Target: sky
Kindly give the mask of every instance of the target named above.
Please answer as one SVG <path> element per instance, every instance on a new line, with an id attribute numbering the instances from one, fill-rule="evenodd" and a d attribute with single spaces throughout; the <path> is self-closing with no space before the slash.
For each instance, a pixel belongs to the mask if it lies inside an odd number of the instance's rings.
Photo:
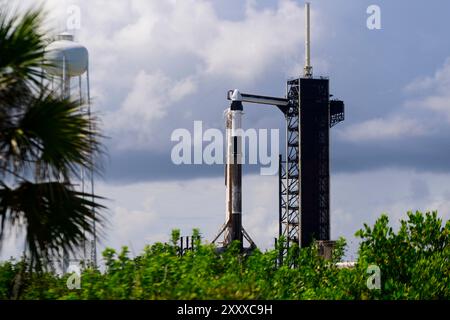
<path id="1" fill-rule="evenodd" d="M 211 240 L 225 220 L 225 190 L 222 165 L 176 165 L 171 162 L 172 132 L 181 127 L 193 132 L 194 121 L 202 121 L 204 128 L 224 128 L 223 111 L 228 105 L 225 95 L 229 89 L 239 88 L 244 92 L 284 97 L 287 79 L 299 76 L 302 72 L 304 57 L 304 2 L 297 0 L 165 0 L 125 0 L 117 1 L 95 0 L 45 0 L 52 31 L 61 31 L 74 22 L 73 8 L 79 9 L 74 32 L 77 40 L 88 48 L 90 56 L 90 77 L 94 111 L 100 119 L 108 152 L 102 177 L 96 179 L 96 191 L 107 199 L 109 221 L 100 247 L 128 245 L 136 255 L 146 244 L 168 240 L 171 229 L 180 228 L 183 235 L 189 235 L 192 228 L 199 228 L 207 240 Z M 388 214 L 395 227 L 408 210 L 437 210 L 445 221 L 450 217 L 450 46 L 448 39 L 450 3 L 444 0 L 418 1 L 311 0 L 313 75 L 330 77 L 330 93 L 345 102 L 346 120 L 331 129 L 331 234 L 333 239 L 343 236 L 349 241 L 348 259 L 354 258 L 357 241 L 353 234 L 366 223 L 371 224 L 383 213 Z M 277 234 L 278 204 L 277 176 L 261 176 L 256 165 L 244 167 L 243 190 L 243 225 L 260 248 L 269 248 Z M 277 128 L 284 132 L 284 119 L 276 108 L 245 105 L 244 127 L 249 128 Z M 381 29 L 369 29 L 367 8 L 372 4 L 380 7 Z M 2 257 L 16 254 L 21 245 L 20 238 L 11 237 L 1 252 Z M 8 0 L 23 9 L 36 1 Z"/>

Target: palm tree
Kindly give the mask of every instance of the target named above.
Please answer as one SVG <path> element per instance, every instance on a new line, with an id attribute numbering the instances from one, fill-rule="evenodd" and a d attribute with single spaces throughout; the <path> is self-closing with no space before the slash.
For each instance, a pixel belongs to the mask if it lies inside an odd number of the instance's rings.
<path id="1" fill-rule="evenodd" d="M 93 223 L 102 223 L 103 219 L 97 211 L 104 208 L 99 202 L 100 197 L 77 191 L 74 185 L 74 180 L 79 174 L 81 168 L 90 169 L 99 166 L 93 166 L 101 153 L 100 135 L 95 130 L 95 119 L 84 114 L 79 101 L 63 100 L 50 90 L 42 70 L 45 46 L 48 42 L 43 27 L 44 14 L 41 9 L 30 9 L 22 14 L 6 9 L 4 5 L 0 10 L 0 246 L 5 238 L 5 232 L 17 226 L 25 231 L 25 247 L 32 266 L 39 268 L 43 266 L 42 261 L 63 251 L 72 252 L 86 240 L 86 236 L 93 233 Z"/>

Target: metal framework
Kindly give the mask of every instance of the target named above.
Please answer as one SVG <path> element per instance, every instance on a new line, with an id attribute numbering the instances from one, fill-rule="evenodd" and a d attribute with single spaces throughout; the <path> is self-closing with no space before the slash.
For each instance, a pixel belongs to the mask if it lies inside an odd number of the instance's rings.
<path id="1" fill-rule="evenodd" d="M 300 186 L 300 150 L 299 146 L 300 138 L 299 90 L 299 79 L 287 81 L 287 90 L 286 95 L 289 103 L 285 108 L 281 109 L 285 115 L 286 123 L 286 138 L 285 161 L 280 154 L 279 175 L 279 236 L 285 237 L 285 248 L 282 248 L 282 255 L 293 243 L 300 244 L 301 235 L 300 220 Z"/>
<path id="2" fill-rule="evenodd" d="M 288 80 L 286 96 L 289 104 L 281 109 L 285 115 L 286 123 L 286 146 L 284 158 L 280 154 L 279 161 L 279 236 L 285 238 L 285 247 L 280 249 L 282 256 L 294 243 L 300 247 L 309 246 L 312 240 L 322 240 L 326 241 L 330 239 L 330 173 L 329 150 L 329 128 L 344 120 L 344 102 L 337 100 L 329 101 L 328 79 L 324 78 L 313 79 L 309 77 Z"/>
<path id="3" fill-rule="evenodd" d="M 77 76 L 78 80 L 75 86 L 71 85 L 76 81 L 71 81 L 71 77 L 66 76 L 66 65 L 63 61 L 63 76 L 59 78 L 54 76 L 49 75 L 51 88 L 57 94 L 61 95 L 61 99 L 68 98 L 77 99 L 80 106 L 80 110 L 87 119 L 91 120 L 92 117 L 91 110 L 89 67 L 86 71 L 85 79 L 81 76 Z M 86 230 L 83 231 L 86 238 L 83 242 L 80 248 L 76 248 L 74 252 L 61 252 L 61 259 L 54 257 L 49 262 L 50 266 L 54 269 L 58 268 L 65 272 L 67 271 L 71 263 L 79 264 L 82 260 L 86 266 L 97 267 L 97 235 L 95 219 L 92 226 L 93 233 L 90 239 L 86 234 Z M 79 166 L 79 180 L 77 186 L 82 193 L 88 193 L 91 202 L 95 202 L 94 191 L 95 184 L 94 167 L 87 169 Z M 94 206 L 91 208 L 94 218 L 96 214 Z M 93 130 L 96 128 L 89 128 Z"/>

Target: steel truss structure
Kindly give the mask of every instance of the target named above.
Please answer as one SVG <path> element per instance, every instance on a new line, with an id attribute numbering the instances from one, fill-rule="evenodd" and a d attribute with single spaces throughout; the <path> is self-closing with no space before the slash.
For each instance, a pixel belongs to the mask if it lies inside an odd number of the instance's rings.
<path id="1" fill-rule="evenodd" d="M 298 78 L 287 81 L 286 97 L 289 103 L 284 107 L 279 107 L 284 114 L 286 122 L 286 142 L 284 160 L 282 155 L 279 156 L 279 236 L 285 239 L 284 247 L 280 248 L 280 255 L 284 256 L 289 248 L 294 244 L 303 247 L 309 246 L 313 240 L 330 240 L 330 175 L 329 152 L 329 128 L 344 120 L 344 102 L 337 100 L 329 100 L 328 79 L 324 78 Z"/>
<path id="2" fill-rule="evenodd" d="M 281 248 L 283 256 L 286 251 L 293 243 L 300 244 L 301 235 L 300 220 L 300 166 L 300 157 L 300 139 L 299 88 L 299 81 L 296 79 L 287 82 L 286 96 L 289 103 L 285 108 L 279 108 L 284 114 L 286 121 L 286 136 L 285 161 L 280 154 L 279 158 L 279 237 L 284 237 L 285 241 L 285 248 Z"/>

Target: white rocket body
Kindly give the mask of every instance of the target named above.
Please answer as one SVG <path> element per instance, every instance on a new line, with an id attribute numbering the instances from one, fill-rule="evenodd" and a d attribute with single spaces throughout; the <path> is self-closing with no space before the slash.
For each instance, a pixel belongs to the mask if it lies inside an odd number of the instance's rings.
<path id="1" fill-rule="evenodd" d="M 238 240 L 242 242 L 242 182 L 242 117 L 243 113 L 242 106 L 242 102 L 238 100 L 233 100 L 230 107 L 226 111 L 226 169 L 225 173 L 226 195 L 226 221 L 227 227 L 224 234 L 224 238 L 225 243 L 230 243 L 231 241 Z"/>
<path id="2" fill-rule="evenodd" d="M 225 223 L 218 234 L 213 241 L 213 244 L 222 234 L 224 237 L 223 248 L 225 248 L 234 241 L 239 241 L 240 251 L 247 250 L 252 250 L 257 247 L 253 241 L 242 226 L 242 170 L 243 158 L 242 149 L 243 135 L 242 124 L 243 108 L 242 103 L 243 101 L 242 96 L 237 89 L 228 93 L 228 100 L 231 100 L 230 107 L 225 110 L 226 126 L 226 153 L 225 174 L 226 196 L 226 212 Z M 244 249 L 244 238 L 251 246 Z"/>

